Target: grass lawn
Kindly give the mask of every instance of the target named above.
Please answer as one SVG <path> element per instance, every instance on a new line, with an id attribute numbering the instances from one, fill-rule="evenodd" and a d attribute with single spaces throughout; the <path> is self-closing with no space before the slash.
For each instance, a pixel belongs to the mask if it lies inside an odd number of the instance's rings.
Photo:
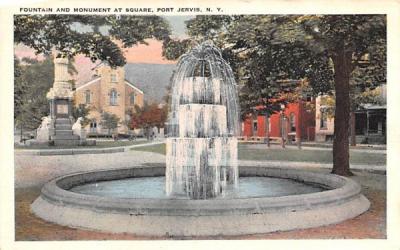
<path id="1" fill-rule="evenodd" d="M 141 151 L 157 153 L 165 155 L 166 153 L 166 148 L 164 143 L 160 144 L 158 144 L 154 145 L 140 147 L 130 149 L 132 150 Z"/>
<path id="2" fill-rule="evenodd" d="M 147 140 L 143 140 L 125 141 L 113 141 L 109 140 L 111 141 L 96 141 L 96 146 L 76 146 L 70 145 L 72 146 L 53 146 L 38 144 L 40 145 L 23 146 L 15 145 L 14 148 L 17 149 L 67 149 L 78 148 L 76 149 L 85 148 L 104 148 L 113 147 L 128 146 L 132 145 L 143 144 L 148 142 Z"/>
<path id="3" fill-rule="evenodd" d="M 239 144 L 238 157 L 241 160 L 259 160 L 292 161 L 307 162 L 311 162 L 332 163 L 332 151 L 312 150 L 284 149 L 280 148 L 262 149 L 253 149 L 249 148 L 245 145 Z M 381 154 L 362 152 L 350 152 L 350 163 L 355 164 L 380 165 L 386 165 L 386 154 Z M 149 146 L 139 147 L 131 150 L 154 152 L 165 155 L 165 144 L 158 144 Z"/>

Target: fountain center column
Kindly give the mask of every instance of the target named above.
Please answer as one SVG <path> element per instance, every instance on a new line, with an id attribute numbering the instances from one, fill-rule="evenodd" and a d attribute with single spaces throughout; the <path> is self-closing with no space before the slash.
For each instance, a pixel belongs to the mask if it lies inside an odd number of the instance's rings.
<path id="1" fill-rule="evenodd" d="M 185 196 L 191 199 L 208 199 L 229 194 L 231 189 L 238 188 L 237 139 L 233 136 L 238 135 L 239 127 L 239 111 L 236 85 L 231 68 L 223 58 L 221 51 L 210 42 L 204 42 L 182 56 L 178 63 L 177 69 L 173 77 L 171 89 L 171 107 L 168 122 L 168 133 L 169 137 L 166 142 L 166 191 L 168 196 Z"/>

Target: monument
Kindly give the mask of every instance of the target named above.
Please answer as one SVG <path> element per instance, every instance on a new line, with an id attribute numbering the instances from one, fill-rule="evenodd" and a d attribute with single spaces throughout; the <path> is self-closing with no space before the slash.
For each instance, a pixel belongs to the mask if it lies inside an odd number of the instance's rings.
<path id="1" fill-rule="evenodd" d="M 55 79 L 52 87 L 47 94 L 47 98 L 50 103 L 51 130 L 50 135 L 51 141 L 53 141 L 55 146 L 62 145 L 78 145 L 80 140 L 78 135 L 73 135 L 72 124 L 73 124 L 72 109 L 73 92 L 71 84 L 69 81 L 68 64 L 68 58 L 57 57 L 54 59 Z"/>

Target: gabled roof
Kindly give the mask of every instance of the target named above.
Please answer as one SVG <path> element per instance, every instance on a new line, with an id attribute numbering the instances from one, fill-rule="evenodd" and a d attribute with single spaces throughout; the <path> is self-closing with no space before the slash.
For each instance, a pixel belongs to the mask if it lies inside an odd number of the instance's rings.
<path id="1" fill-rule="evenodd" d="M 92 84 L 100 82 L 101 77 L 99 77 L 101 76 L 97 77 L 83 84 L 76 88 L 76 91 L 85 87 L 87 87 Z M 138 88 L 128 81 L 129 80 L 124 79 L 124 83 L 138 92 L 142 94 L 144 94 L 144 92 Z"/>
<path id="2" fill-rule="evenodd" d="M 109 66 L 107 65 L 109 64 L 105 61 L 103 61 L 99 63 L 92 68 L 90 69 L 93 70 L 103 65 Z"/>
<path id="3" fill-rule="evenodd" d="M 126 84 L 137 91 L 142 94 L 144 94 L 144 92 L 135 86 L 127 80 L 125 78 L 125 84 Z"/>
<path id="4" fill-rule="evenodd" d="M 100 77 L 96 77 L 98 78 L 95 78 L 81 85 L 76 88 L 76 91 L 80 89 L 88 86 L 94 83 L 99 82 L 101 81 L 98 81 L 102 78 Z"/>

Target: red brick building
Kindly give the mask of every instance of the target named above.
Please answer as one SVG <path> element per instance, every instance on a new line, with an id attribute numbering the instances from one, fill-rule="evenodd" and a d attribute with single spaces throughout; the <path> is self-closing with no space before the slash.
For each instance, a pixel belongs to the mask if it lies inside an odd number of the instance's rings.
<path id="1" fill-rule="evenodd" d="M 278 138 L 282 137 L 282 133 L 287 133 L 288 139 L 293 140 L 301 135 L 301 140 L 313 141 L 315 137 L 315 110 L 311 108 L 309 104 L 315 104 L 314 99 L 296 103 L 290 103 L 286 105 L 283 112 L 277 113 L 270 116 L 269 121 L 269 134 L 270 138 Z M 242 135 L 246 137 L 266 137 L 266 130 L 265 115 L 260 115 L 256 117 L 250 117 L 242 122 Z"/>

